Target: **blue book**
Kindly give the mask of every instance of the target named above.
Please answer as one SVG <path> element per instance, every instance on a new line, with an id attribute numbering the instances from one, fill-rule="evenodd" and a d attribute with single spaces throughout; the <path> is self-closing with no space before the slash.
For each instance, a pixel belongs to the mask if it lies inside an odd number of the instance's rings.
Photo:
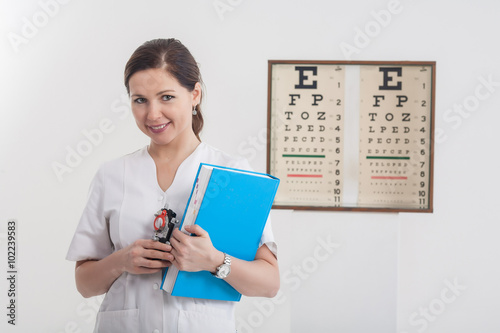
<path id="1" fill-rule="evenodd" d="M 215 248 L 236 258 L 249 261 L 254 260 L 260 241 L 280 180 L 270 175 L 254 172 L 201 163 L 185 211 L 180 228 L 185 232 L 185 225 L 198 224 L 209 233 L 212 242 Z M 237 301 L 241 300 L 241 294 L 225 281 L 217 278 L 207 271 L 191 272 L 179 271 L 174 265 L 164 271 L 161 288 L 172 295 L 177 296 L 232 301 Z"/>

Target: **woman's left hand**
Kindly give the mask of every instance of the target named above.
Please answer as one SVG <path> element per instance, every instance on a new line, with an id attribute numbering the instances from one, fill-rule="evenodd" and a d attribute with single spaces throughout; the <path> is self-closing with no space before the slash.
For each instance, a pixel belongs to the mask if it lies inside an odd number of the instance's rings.
<path id="1" fill-rule="evenodd" d="M 198 225 L 193 225 L 191 226 L 186 226 L 186 231 L 196 236 L 187 235 L 178 229 L 175 229 L 170 240 L 172 248 L 171 253 L 174 257 L 172 264 L 176 266 L 179 270 L 188 271 L 192 272 L 206 270 L 214 273 L 217 267 L 224 262 L 224 258 L 223 253 L 214 248 L 209 235 L 207 231 L 206 231 Z"/>

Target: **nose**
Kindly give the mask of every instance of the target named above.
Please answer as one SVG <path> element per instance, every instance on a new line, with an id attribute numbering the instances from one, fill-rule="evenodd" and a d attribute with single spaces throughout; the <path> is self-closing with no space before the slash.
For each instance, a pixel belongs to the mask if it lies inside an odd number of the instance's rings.
<path id="1" fill-rule="evenodd" d="M 153 121 L 158 119 L 161 118 L 162 114 L 161 109 L 161 105 L 158 104 L 153 101 L 148 105 L 147 116 L 148 120 L 149 120 Z"/>

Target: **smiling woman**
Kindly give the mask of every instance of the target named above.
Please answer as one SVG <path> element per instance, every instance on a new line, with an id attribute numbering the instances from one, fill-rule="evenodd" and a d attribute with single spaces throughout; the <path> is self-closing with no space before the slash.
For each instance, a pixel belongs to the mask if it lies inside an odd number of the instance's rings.
<path id="1" fill-rule="evenodd" d="M 138 48 L 127 63 L 125 71 L 125 84 L 138 128 L 150 138 L 150 144 L 142 149 L 103 165 L 95 176 L 88 201 L 68 252 L 67 259 L 76 261 L 76 287 L 85 298 L 107 293 L 97 317 L 95 332 L 223 332 L 235 332 L 234 302 L 171 296 L 160 289 L 162 269 L 171 265 L 190 271 L 207 271 L 224 280 L 243 295 L 273 297 L 279 289 L 279 273 L 276 255 L 276 247 L 269 220 L 266 224 L 255 259 L 251 261 L 240 260 L 215 248 L 208 233 L 199 226 L 185 227 L 192 236 L 175 229 L 168 245 L 151 239 L 153 214 L 163 207 L 170 209 L 181 219 L 200 163 L 205 163 L 250 170 L 247 160 L 234 158 L 202 142 L 198 136 L 204 124 L 200 106 L 202 98 L 201 78 L 197 64 L 187 49 L 176 39 L 161 39 L 147 42 Z M 223 266 L 227 269 L 224 275 L 220 273 Z"/>

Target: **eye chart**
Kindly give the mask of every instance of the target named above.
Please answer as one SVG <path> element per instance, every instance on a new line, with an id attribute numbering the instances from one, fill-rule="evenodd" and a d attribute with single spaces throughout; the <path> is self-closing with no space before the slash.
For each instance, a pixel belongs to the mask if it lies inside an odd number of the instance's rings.
<path id="1" fill-rule="evenodd" d="M 273 208 L 294 209 L 393 211 L 432 212 L 433 130 L 434 104 L 435 62 L 351 62 L 329 61 L 269 61 L 268 136 L 268 173 L 281 179 L 280 187 L 276 196 Z"/>

